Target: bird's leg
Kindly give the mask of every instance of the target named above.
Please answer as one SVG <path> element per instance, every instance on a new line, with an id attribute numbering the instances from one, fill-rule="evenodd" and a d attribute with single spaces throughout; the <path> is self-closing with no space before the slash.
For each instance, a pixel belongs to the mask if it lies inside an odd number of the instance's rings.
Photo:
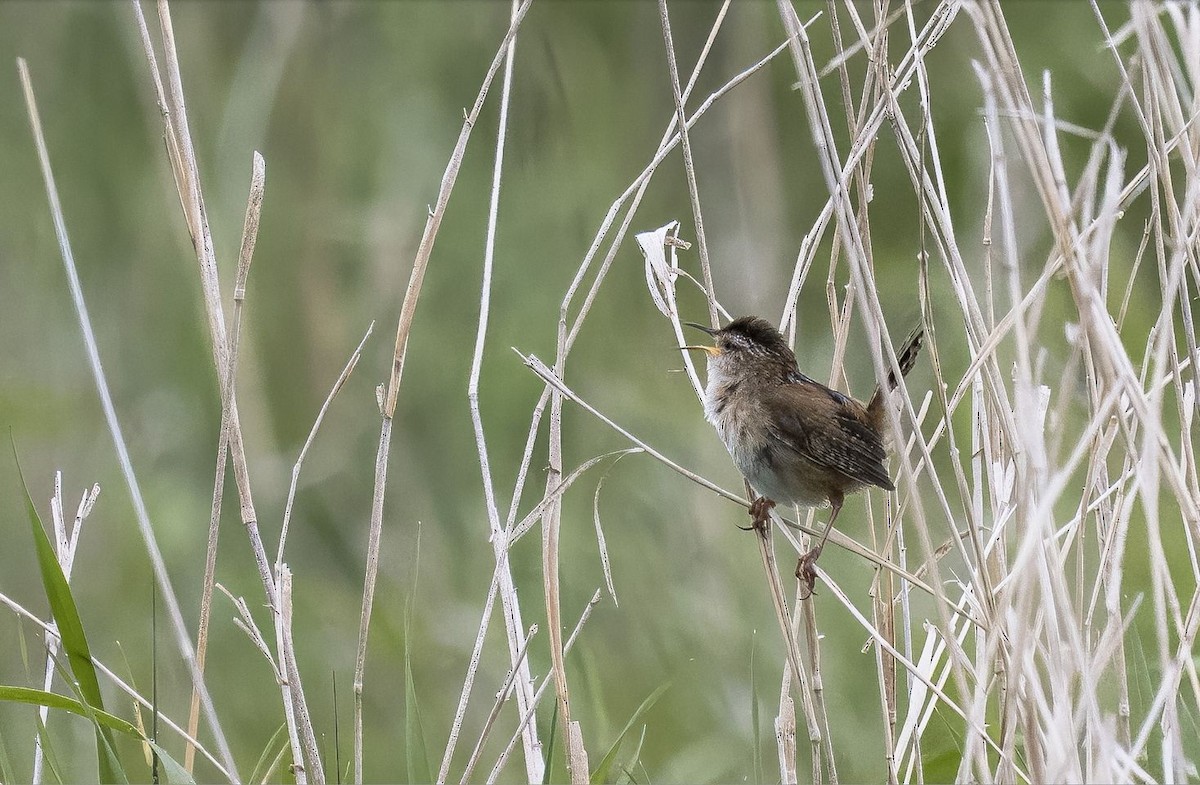
<path id="1" fill-rule="evenodd" d="M 758 496 L 751 503 L 749 509 L 749 513 L 752 519 L 752 523 L 750 527 L 738 527 L 747 530 L 763 531 L 770 522 L 770 510 L 777 505 L 774 501 L 764 496 Z"/>
<path id="2" fill-rule="evenodd" d="M 830 495 L 831 514 L 825 529 L 817 545 L 807 552 L 799 557 L 796 570 L 796 577 L 806 583 L 810 597 L 814 592 L 816 574 L 814 564 L 821 554 L 822 550 L 841 508 L 844 497 L 842 493 L 838 492 Z"/>

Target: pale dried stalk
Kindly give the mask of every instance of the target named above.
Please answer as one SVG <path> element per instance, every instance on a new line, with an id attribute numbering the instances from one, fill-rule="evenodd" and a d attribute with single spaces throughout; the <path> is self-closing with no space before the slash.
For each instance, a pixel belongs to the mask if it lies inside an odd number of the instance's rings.
<path id="1" fill-rule="evenodd" d="M 853 108 L 846 69 L 840 67 L 847 122 L 852 137 L 864 120 L 867 107 L 880 98 L 887 85 L 888 44 L 890 39 L 883 24 L 888 8 L 885 2 L 875 4 L 875 22 L 879 31 L 871 40 L 869 62 L 875 65 L 868 70 L 858 109 L 857 122 L 850 117 Z M 882 647 L 874 647 L 880 702 L 885 770 L 889 785 L 898 785 L 895 746 L 896 722 L 898 712 L 896 664 Z M 871 591 L 875 621 L 891 645 L 896 646 L 896 606 L 890 601 L 897 594 L 894 576 L 876 568 Z M 870 249 L 868 205 L 870 190 L 870 169 L 877 137 L 866 139 L 867 153 L 862 164 L 856 170 L 859 201 L 858 216 Z M 901 517 L 894 514 L 893 500 L 889 497 L 885 510 L 883 545 L 878 544 L 876 517 L 870 513 L 870 499 L 868 505 L 874 549 L 888 559 L 893 554 Z M 815 624 L 815 608 L 805 608 L 813 620 L 809 636 L 811 656 L 819 662 L 819 638 Z M 860 34 L 860 40 L 866 42 L 866 35 L 853 4 L 847 1 L 845 5 Z M 917 42 L 910 4 L 906 2 L 910 39 L 915 48 Z M 824 718 L 827 720 L 823 690 L 816 696 Z M 814 664 L 814 682 L 819 689 L 823 687 L 818 666 Z M 912 622 L 906 614 L 899 620 L 906 633 Z M 918 56 L 918 76 L 923 75 L 923 60 Z M 904 603 L 900 608 L 902 614 L 910 607 Z M 838 49 L 844 49 L 838 36 Z"/>
<path id="2" fill-rule="evenodd" d="M 811 670 L 809 678 L 817 738 L 812 740 L 815 748 L 818 742 L 822 745 L 827 771 L 827 781 L 836 784 L 839 780 L 836 767 L 836 758 L 833 746 L 833 735 L 829 720 L 821 671 L 820 642 L 823 637 L 817 626 L 815 602 L 802 602 L 795 613 L 803 615 L 805 634 L 805 642 L 808 654 L 808 666 Z M 798 638 L 797 628 L 799 623 L 798 618 L 793 624 L 793 637 Z M 797 582 L 797 599 L 801 593 L 801 584 Z"/>
<path id="3" fill-rule="evenodd" d="M 551 659 L 559 705 L 559 712 L 564 724 L 568 767 L 572 782 L 584 782 L 589 772 L 580 727 L 571 719 L 559 618 L 558 540 L 561 505 L 556 501 L 549 505 L 543 517 L 543 580 L 547 611 L 547 622 L 550 632 Z M 567 319 L 570 305 L 591 261 L 614 218 L 618 203 L 614 203 L 565 296 L 560 309 L 556 343 L 555 370 L 561 379 L 570 347 L 616 254 L 617 248 L 631 221 L 637 200 L 628 212 L 582 306 L 571 331 L 567 331 Z M 562 396 L 556 388 L 550 391 L 550 414 L 547 484 L 547 493 L 556 486 L 561 476 L 561 432 Z M 638 185 L 638 194 L 644 193 L 644 184 L 665 151 L 660 145 L 660 152 Z M 697 115 L 706 107 L 700 106 Z"/>
<path id="4" fill-rule="evenodd" d="M 280 657 L 281 685 L 284 691 L 285 705 L 295 706 L 295 712 L 288 715 L 289 738 L 293 752 L 292 771 L 298 783 L 305 781 L 306 775 L 314 779 L 324 777 L 315 733 L 308 713 L 300 710 L 306 705 L 295 656 L 295 648 L 292 636 L 292 604 L 291 600 L 292 574 L 285 563 L 278 572 L 278 586 L 280 590 L 280 600 L 278 614 L 275 624 L 276 632 L 276 648 Z"/>
<path id="5" fill-rule="evenodd" d="M 247 533 L 268 603 L 274 605 L 274 582 L 258 528 L 251 490 L 235 390 L 225 391 L 232 381 L 227 372 L 229 365 L 229 343 L 222 306 L 216 259 L 201 188 L 199 170 L 189 129 L 176 47 L 167 0 L 157 0 L 164 54 L 166 77 L 166 91 L 159 94 L 160 107 L 170 107 L 169 115 L 164 109 L 167 133 L 172 139 L 167 151 L 177 157 L 172 163 L 176 171 L 189 229 L 196 252 L 214 357 L 222 400 L 229 394 L 229 445 L 239 497 L 241 518 Z M 151 68 L 158 68 L 149 38 L 145 33 L 143 41 Z M 141 30 L 145 28 L 138 0 L 132 0 Z M 156 75 L 155 84 L 160 91 L 163 86 Z"/>
<path id="6" fill-rule="evenodd" d="M 650 179 L 658 165 L 679 142 L 680 136 L 672 133 L 677 118 L 673 116 L 653 159 L 629 187 L 610 206 L 563 299 L 560 311 L 564 318 L 586 274 L 612 226 L 621 207 L 633 196 L 630 205 L 581 309 L 578 317 L 566 341 L 568 352 L 571 347 L 602 281 L 610 267 Z M 551 386 L 546 386 L 533 409 L 527 440 L 518 471 L 508 518 L 510 524 L 515 519 L 532 459 L 534 440 L 551 393 Z M 688 121 L 689 129 L 718 100 L 743 81 L 764 67 L 786 48 L 786 41 L 754 64 L 733 77 L 704 101 Z M 729 4 L 726 0 L 718 14 L 684 95 L 686 100 L 698 75 L 700 67 L 706 59 Z"/>
<path id="7" fill-rule="evenodd" d="M 226 433 L 239 495 L 240 511 L 269 607 L 275 608 L 277 599 L 275 583 L 258 527 L 251 491 L 248 467 L 238 413 L 233 373 L 236 351 L 226 332 L 215 256 L 202 193 L 198 166 L 189 130 L 178 59 L 169 8 L 165 0 L 159 0 L 158 9 L 165 60 L 166 90 L 159 77 L 158 66 L 139 3 L 135 0 L 133 4 L 148 61 L 151 66 L 169 140 L 168 150 L 197 257 L 223 406 L 223 421 L 228 425 Z M 235 298 L 244 297 L 245 279 L 256 236 L 258 218 L 253 194 L 246 221 Z M 298 684 L 293 680 L 291 700 L 284 700 L 283 711 L 299 713 L 295 721 L 302 728 L 311 728 L 311 721 Z M 325 780 L 319 759 L 306 760 L 309 775 L 315 783 Z M 223 460 L 215 485 L 218 489 L 223 483 Z M 219 490 L 215 492 L 214 507 L 220 504 Z"/>
<path id="8" fill-rule="evenodd" d="M 330 406 L 347 381 L 359 362 L 366 343 L 373 331 L 375 322 L 372 321 L 331 388 L 320 408 L 304 444 L 301 449 L 292 470 L 290 483 L 286 501 L 274 569 L 277 577 L 283 566 L 283 557 L 301 468 L 309 450 L 314 442 L 317 433 Z"/>
<path id="9" fill-rule="evenodd" d="M 781 785 L 798 785 L 798 775 L 796 757 L 796 720 L 794 700 L 791 695 L 792 680 L 790 658 L 785 658 L 784 669 L 780 691 L 779 712 L 774 721 L 777 757 L 780 769 Z"/>
<path id="10" fill-rule="evenodd" d="M 92 661 L 98 671 L 121 692 L 127 696 L 142 709 L 153 711 L 156 705 L 150 700 L 144 697 L 124 681 L 110 668 L 94 656 Z M 164 725 L 179 736 L 181 740 L 189 741 L 195 745 L 203 757 L 209 761 L 223 778 L 233 781 L 228 771 L 224 769 L 220 760 L 197 740 L 188 736 L 184 727 L 160 711 L 157 716 Z M 54 638 L 61 646 L 61 640 L 56 629 L 7 595 L 0 593 L 0 605 L 6 606 L 19 617 L 31 623 L 44 634 Z"/>
<path id="11" fill-rule="evenodd" d="M 524 636 L 524 645 L 518 654 L 518 660 L 510 670 L 501 688 L 497 693 L 496 698 L 467 764 L 460 782 L 464 785 L 469 782 L 482 752 L 483 746 L 492 729 L 502 707 L 512 690 L 519 666 L 525 661 L 531 639 L 537 633 L 537 624 L 531 626 Z"/>
<path id="12" fill-rule="evenodd" d="M 530 709 L 524 714 L 521 721 L 506 747 L 499 757 L 487 779 L 488 785 L 494 783 L 505 765 L 518 740 L 522 735 L 525 727 L 533 719 L 535 710 L 551 680 L 547 678 L 542 681 L 535 693 Z M 601 598 L 601 591 L 597 589 L 589 602 L 585 607 L 574 629 L 568 638 L 564 647 L 564 653 L 569 652 L 594 608 L 599 602 Z"/>
<path id="13" fill-rule="evenodd" d="M 696 234 L 697 248 L 700 260 L 710 324 L 713 328 L 719 326 L 715 292 L 710 261 L 699 196 L 697 180 L 677 62 L 666 0 L 657 0 L 676 112 L 676 120 L 681 136 L 681 144 Z"/>
<path id="14" fill-rule="evenodd" d="M 73 523 L 68 530 L 62 506 L 61 481 L 61 471 L 55 471 L 54 492 L 51 501 L 52 520 L 55 537 L 55 554 L 67 582 L 70 582 L 74 560 L 83 523 L 93 507 L 99 494 L 100 486 L 96 484 L 82 495 Z M 56 633 L 45 632 L 44 643 L 47 653 L 42 689 L 47 692 L 51 690 L 59 645 L 59 639 Z M 34 736 L 35 746 L 31 781 L 38 784 L 43 780 L 44 752 L 42 745 L 42 733 Z M 42 727 L 46 726 L 49 714 L 49 707 L 43 704 L 39 709 L 39 720 Z M 52 622 L 51 627 L 57 628 Z"/>
<path id="15" fill-rule="evenodd" d="M 795 695 L 799 696 L 809 730 L 809 739 L 813 746 L 812 752 L 813 782 L 820 782 L 821 760 L 820 740 L 821 735 L 812 696 L 808 675 L 803 668 L 798 649 L 794 624 L 799 618 L 800 597 L 798 593 L 795 614 L 789 614 L 770 536 L 770 528 L 765 526 L 755 531 L 759 551 L 773 606 L 785 646 L 785 657 L 779 718 L 787 718 L 789 708 L 794 708 L 788 693 L 789 680 L 796 687 Z M 790 742 L 787 734 L 777 733 L 777 749 L 781 766 L 781 779 L 786 782 L 795 775 L 795 739 L 794 714 L 792 712 Z"/>
<path id="16" fill-rule="evenodd" d="M 377 573 L 383 521 L 383 507 L 392 423 L 397 402 L 409 335 L 428 262 L 463 159 L 468 141 L 493 79 L 532 0 L 523 0 L 514 17 L 485 76 L 473 107 L 464 117 L 464 123 L 444 173 L 436 202 L 427 219 L 410 276 L 399 316 L 393 359 L 386 390 L 381 396 L 380 407 L 382 418 L 380 437 L 375 466 L 375 477 L 353 687 L 354 697 L 354 775 L 356 784 L 362 782 L 363 751 L 362 694 L 368 634 Z"/>
<path id="17" fill-rule="evenodd" d="M 518 711 L 523 714 L 528 710 L 533 694 L 532 680 L 527 659 L 517 655 L 527 647 L 516 587 L 507 558 L 510 545 L 507 530 L 501 526 L 479 402 L 479 385 L 491 300 L 491 289 L 503 159 L 507 129 L 516 41 L 515 35 L 505 54 L 498 130 L 484 254 L 479 317 L 468 388 L 468 397 L 480 466 L 493 555 L 499 575 L 492 591 L 499 591 L 502 603 L 511 666 L 515 680 Z M 494 604 L 494 593 L 489 593 L 451 727 L 449 737 L 437 777 L 439 784 L 446 781 L 480 659 L 480 654 Z M 543 780 L 544 766 L 536 723 L 530 723 L 523 735 L 527 777 L 532 783 Z M 513 0 L 512 19 L 519 12 L 519 3 Z"/>
<path id="18" fill-rule="evenodd" d="M 384 415 L 381 422 L 381 430 L 375 463 L 370 526 L 365 574 L 367 583 L 364 589 L 362 611 L 360 617 L 360 628 L 353 685 L 354 699 L 354 782 L 358 785 L 362 783 L 363 728 L 362 723 L 362 675 L 365 670 L 366 638 L 370 615 L 370 606 L 373 601 L 374 583 L 378 567 L 378 557 L 382 528 L 382 517 L 392 422 L 391 418 Z"/>
<path id="19" fill-rule="evenodd" d="M 75 309 L 83 335 L 85 350 L 109 431 L 113 439 L 122 473 L 130 493 L 139 530 L 148 553 L 160 593 L 164 600 L 180 652 L 188 668 L 194 684 L 201 693 L 201 702 L 212 729 L 223 771 L 235 781 L 238 777 L 231 751 L 222 731 L 201 672 L 198 668 L 190 637 L 163 561 L 117 417 L 99 355 L 94 333 L 85 303 L 65 225 L 65 220 L 52 172 L 27 66 L 23 59 L 17 58 L 28 113 L 50 206 L 56 235 Z"/>
<path id="20" fill-rule="evenodd" d="M 572 721 L 561 626 L 559 558 L 559 537 L 561 522 L 561 502 L 559 496 L 545 506 L 542 518 L 542 565 L 547 624 L 549 634 L 552 672 L 558 705 L 558 716 L 564 730 L 563 737 L 568 775 L 572 785 L 582 785 L 587 782 L 589 767 L 580 737 L 581 733 L 576 721 Z M 562 394 L 556 390 L 551 393 L 546 494 L 560 483 L 562 475 Z M 564 312 L 559 319 L 556 368 L 561 370 L 566 354 L 566 321 Z"/>
<path id="21" fill-rule="evenodd" d="M 238 612 L 238 616 L 233 619 L 233 623 L 247 635 L 251 642 L 259 651 L 270 666 L 277 680 L 281 682 L 283 678 L 272 652 L 256 622 L 244 597 L 233 595 L 223 584 L 217 583 L 214 587 L 223 593 L 230 601 Z"/>
<path id="22" fill-rule="evenodd" d="M 256 241 L 265 187 L 265 161 L 256 150 L 252 158 L 252 174 L 244 223 L 234 295 L 233 323 L 229 339 L 228 356 L 228 367 L 223 371 L 228 381 L 222 385 L 221 424 L 210 516 L 198 627 L 196 656 L 198 666 L 202 672 L 205 665 L 219 534 L 219 530 L 230 429 L 230 415 L 236 378 L 242 316 L 249 270 Z M 199 722 L 199 695 L 193 687 L 188 723 L 189 735 L 196 735 Z M 184 768 L 190 772 L 194 769 L 194 748 L 186 744 L 184 754 Z M 285 713 L 289 712 L 289 702 L 285 700 Z"/>

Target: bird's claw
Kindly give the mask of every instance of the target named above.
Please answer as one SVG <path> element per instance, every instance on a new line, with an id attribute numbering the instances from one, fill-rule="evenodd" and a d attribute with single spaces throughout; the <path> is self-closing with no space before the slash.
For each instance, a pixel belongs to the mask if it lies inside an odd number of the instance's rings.
<path id="1" fill-rule="evenodd" d="M 751 502 L 749 509 L 749 513 L 752 519 L 752 523 L 750 527 L 738 527 L 744 530 L 765 531 L 770 521 L 770 510 L 777 505 L 774 501 L 764 496 L 759 496 Z"/>
<path id="2" fill-rule="evenodd" d="M 797 564 L 795 575 L 798 580 L 804 583 L 809 593 L 801 599 L 807 599 L 815 594 L 815 585 L 817 574 L 814 565 L 822 550 L 822 546 L 818 546 L 799 557 Z"/>

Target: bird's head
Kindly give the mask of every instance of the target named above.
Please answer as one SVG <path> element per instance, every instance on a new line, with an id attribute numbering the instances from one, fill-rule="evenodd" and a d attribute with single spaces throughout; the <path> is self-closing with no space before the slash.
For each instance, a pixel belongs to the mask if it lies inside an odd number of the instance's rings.
<path id="1" fill-rule="evenodd" d="M 694 323 L 685 324 L 712 336 L 715 345 L 688 345 L 680 349 L 703 351 L 708 355 L 709 373 L 732 379 L 749 374 L 757 376 L 781 370 L 786 374 L 796 369 L 795 356 L 781 333 L 766 320 L 753 316 L 745 316 L 734 320 L 723 328 L 717 329 Z"/>

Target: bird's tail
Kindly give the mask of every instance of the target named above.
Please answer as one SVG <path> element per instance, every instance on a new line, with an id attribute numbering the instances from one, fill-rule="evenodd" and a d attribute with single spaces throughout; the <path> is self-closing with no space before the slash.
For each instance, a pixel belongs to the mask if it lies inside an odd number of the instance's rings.
<path id="1" fill-rule="evenodd" d="M 922 325 L 918 325 L 910 334 L 897 355 L 899 369 L 902 377 L 907 375 L 915 364 L 924 340 L 924 331 Z M 877 388 L 868 405 L 868 412 L 874 417 L 882 417 L 883 407 L 887 394 L 896 388 L 898 381 L 893 370 L 888 375 L 886 388 Z"/>

